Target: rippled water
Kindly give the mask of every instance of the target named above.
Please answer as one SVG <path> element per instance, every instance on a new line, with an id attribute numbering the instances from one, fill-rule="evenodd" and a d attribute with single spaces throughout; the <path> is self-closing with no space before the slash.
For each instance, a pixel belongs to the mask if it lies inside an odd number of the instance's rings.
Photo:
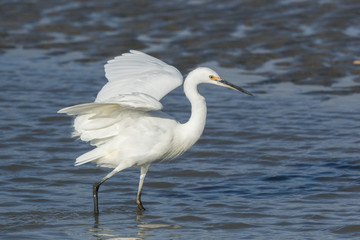
<path id="1" fill-rule="evenodd" d="M 5 0 L 0 2 L 0 108 L 0 131 L 3 138 L 0 147 L 0 230 L 5 239 L 252 239 L 357 239 L 360 235 L 360 130 L 360 66 L 353 62 L 360 59 L 359 1 L 353 0 L 294 1 L 289 0 L 267 1 L 151 1 L 15 1 Z M 103 64 L 109 59 L 129 49 L 142 50 L 175 65 L 185 74 L 195 66 L 210 66 L 226 79 L 244 87 L 256 96 L 250 97 L 228 89 L 220 89 L 215 86 L 201 86 L 200 92 L 207 98 L 208 120 L 203 136 L 191 150 L 172 162 L 153 164 L 146 178 L 143 193 L 143 202 L 147 210 L 139 213 L 134 202 L 137 189 L 139 169 L 128 169 L 117 174 L 100 188 L 100 215 L 98 219 L 92 216 L 91 186 L 110 170 L 89 164 L 79 167 L 72 166 L 76 157 L 91 148 L 85 143 L 71 139 L 71 117 L 55 114 L 61 107 L 92 101 L 104 83 Z M 190 107 L 180 87 L 164 99 L 165 110 L 184 123 L 189 116 Z"/>

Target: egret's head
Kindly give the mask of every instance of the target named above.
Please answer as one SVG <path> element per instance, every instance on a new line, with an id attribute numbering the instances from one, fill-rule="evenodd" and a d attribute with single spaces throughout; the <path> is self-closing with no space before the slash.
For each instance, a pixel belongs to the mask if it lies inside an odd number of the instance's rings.
<path id="1" fill-rule="evenodd" d="M 189 74 L 191 74 L 195 75 L 193 76 L 198 79 L 199 83 L 208 83 L 217 85 L 230 88 L 235 90 L 240 91 L 244 93 L 252 96 L 252 94 L 244 89 L 229 82 L 220 78 L 220 77 L 216 72 L 209 68 L 203 67 L 201 67 L 196 69 Z"/>

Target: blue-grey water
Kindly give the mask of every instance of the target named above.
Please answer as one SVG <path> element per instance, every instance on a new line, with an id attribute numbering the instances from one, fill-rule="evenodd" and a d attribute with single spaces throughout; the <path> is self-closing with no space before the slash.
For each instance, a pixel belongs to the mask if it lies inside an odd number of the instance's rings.
<path id="1" fill-rule="evenodd" d="M 358 239 L 360 235 L 360 67 L 355 61 L 360 59 L 360 2 L 356 0 L 273 0 L 269 1 L 235 0 L 150 1 L 40 0 L 26 1 L 4 0 L 0 3 L 0 131 L 2 140 L 0 146 L 0 239 L 285 239 Z M 107 174 L 110 170 L 90 164 L 74 167 L 75 158 L 92 148 L 87 144 L 71 137 L 71 117 L 55 113 L 62 107 L 93 101 L 97 93 L 106 82 L 103 70 L 104 62 L 130 49 L 142 50 L 178 67 L 184 75 L 197 66 L 208 66 L 213 68 L 225 79 L 242 86 L 255 95 L 251 97 L 232 90 L 210 86 L 200 86 L 200 92 L 207 98 L 208 118 L 204 134 L 195 146 L 177 160 L 152 165 L 145 180 L 142 199 L 147 211 L 138 212 L 135 202 L 139 173 L 139 169 L 128 169 L 119 173 L 102 185 L 99 193 L 100 215 L 97 220 L 92 213 L 92 184 Z M 164 110 L 183 122 L 190 116 L 190 106 L 179 87 L 163 100 Z"/>

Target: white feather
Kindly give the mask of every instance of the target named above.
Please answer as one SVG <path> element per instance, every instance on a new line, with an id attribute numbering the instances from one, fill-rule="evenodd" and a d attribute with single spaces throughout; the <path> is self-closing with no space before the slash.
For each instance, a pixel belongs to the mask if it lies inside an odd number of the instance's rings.
<path id="1" fill-rule="evenodd" d="M 176 121 L 163 117 L 158 113 L 154 115 L 147 112 L 162 110 L 162 104 L 158 101 L 170 91 L 182 84 L 182 76 L 178 70 L 158 59 L 137 51 L 131 51 L 109 61 L 105 66 L 106 77 L 109 81 L 98 94 L 95 102 L 76 105 L 62 109 L 58 112 L 75 115 L 73 136 L 77 136 L 84 141 L 88 141 L 97 148 L 84 154 L 77 158 L 75 165 L 80 165 L 92 161 L 104 167 L 116 167 L 126 156 L 126 162 L 133 158 L 146 160 L 138 155 L 148 152 L 147 160 L 151 156 L 155 158 L 166 158 L 169 154 L 169 144 L 159 147 L 162 143 L 171 141 L 173 137 L 169 132 L 169 126 L 175 127 Z M 146 131 L 153 124 L 154 131 Z M 160 121 L 164 121 L 163 127 L 159 126 Z M 149 142 L 154 143 L 149 146 Z"/>
<path id="2" fill-rule="evenodd" d="M 206 122 L 206 104 L 204 98 L 197 92 L 197 86 L 201 83 L 208 83 L 232 88 L 252 95 L 241 88 L 220 79 L 216 72 L 208 68 L 198 68 L 189 73 L 184 84 L 184 91 L 191 104 L 191 117 L 186 123 L 181 124 L 158 110 L 162 108 L 160 101 L 162 97 L 182 83 L 182 76 L 177 69 L 149 55 L 136 51 L 131 51 L 109 61 L 105 66 L 106 75 L 108 82 L 99 92 L 95 102 L 77 105 L 60 110 L 59 113 L 66 113 L 70 115 L 76 115 L 74 122 L 74 136 L 78 136 L 82 141 L 89 141 L 95 148 L 77 158 L 75 165 L 80 165 L 89 162 L 94 162 L 101 166 L 115 168 L 111 172 L 94 185 L 94 213 L 98 215 L 97 194 L 100 185 L 116 173 L 129 167 L 141 167 L 139 186 L 136 203 L 140 209 L 144 209 L 140 200 L 141 190 L 146 173 L 151 163 L 161 160 L 173 159 L 186 151 L 200 138 Z"/>
<path id="3" fill-rule="evenodd" d="M 97 95 L 96 102 L 106 102 L 111 99 L 112 100 L 123 94 L 131 94 L 135 92 L 138 92 L 149 95 L 158 100 L 159 100 L 171 91 L 182 84 L 183 78 L 180 72 L 174 67 L 169 65 L 158 59 L 138 51 L 131 50 L 130 53 L 126 53 L 111 60 L 105 65 L 105 75 L 108 80 L 108 82 Z"/>

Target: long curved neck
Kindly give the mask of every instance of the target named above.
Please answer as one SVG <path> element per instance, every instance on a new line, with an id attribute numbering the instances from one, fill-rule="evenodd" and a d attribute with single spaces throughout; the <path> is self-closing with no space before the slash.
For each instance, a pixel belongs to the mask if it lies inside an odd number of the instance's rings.
<path id="1" fill-rule="evenodd" d="M 189 76 L 185 79 L 184 86 L 184 91 L 186 96 L 189 100 L 191 104 L 191 115 L 188 121 L 182 125 L 182 128 L 184 136 L 189 142 L 192 146 L 200 137 L 204 129 L 206 121 L 206 116 L 207 112 L 206 103 L 204 97 L 200 95 L 197 89 L 198 83 L 193 81 L 189 81 Z"/>

